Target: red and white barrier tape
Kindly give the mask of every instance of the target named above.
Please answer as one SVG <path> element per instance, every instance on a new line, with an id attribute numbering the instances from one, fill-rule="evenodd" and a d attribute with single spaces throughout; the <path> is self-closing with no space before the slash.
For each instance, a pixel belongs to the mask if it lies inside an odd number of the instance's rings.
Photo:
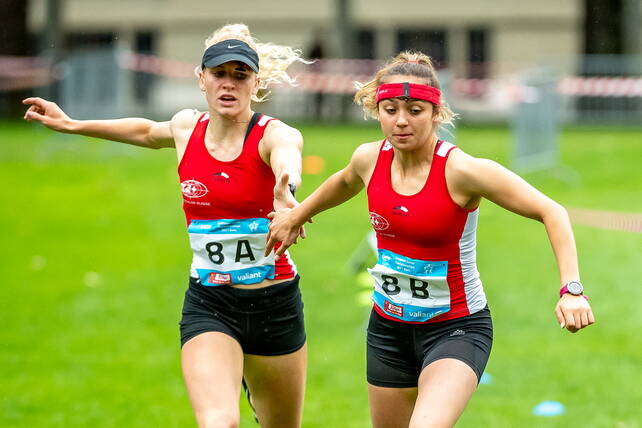
<path id="1" fill-rule="evenodd" d="M 642 214 L 634 214 L 592 210 L 579 209 L 569 208 L 568 210 L 572 223 L 577 224 L 605 229 L 642 233 Z"/>
<path id="2" fill-rule="evenodd" d="M 0 56 L 0 91 L 11 91 L 27 89 L 47 85 L 57 79 L 52 72 L 49 62 L 40 57 L 28 57 Z"/>
<path id="3" fill-rule="evenodd" d="M 306 66 L 293 67 L 292 75 L 296 78 L 297 86 L 291 89 L 300 91 L 333 94 L 353 94 L 355 90 L 354 82 L 368 82 L 383 62 L 378 60 L 342 59 L 325 59 Z M 557 88 L 560 94 L 567 96 L 617 97 L 642 97 L 642 77 L 564 77 L 559 82 Z M 49 67 L 47 62 L 37 57 L 0 57 L 0 90 L 13 90 L 45 85 L 56 79 Z M 148 55 L 125 52 L 119 55 L 119 65 L 122 69 L 181 79 L 192 79 L 197 65 Z M 464 97 L 481 97 L 489 94 L 491 86 L 505 89 L 512 93 L 519 92 L 519 85 L 512 84 L 494 85 L 495 81 L 488 79 L 453 79 L 450 90 L 453 96 Z"/>
<path id="4" fill-rule="evenodd" d="M 297 72 L 291 73 L 296 77 L 297 85 L 294 89 L 302 91 L 338 94 L 351 94 L 355 92 L 354 82 L 368 82 L 383 62 L 378 60 L 336 59 L 328 59 L 318 61 Z M 559 93 L 569 96 L 628 97 L 642 97 L 642 78 L 622 77 L 566 77 L 561 79 L 558 85 Z M 126 69 L 177 78 L 192 78 L 195 64 L 188 64 L 176 61 L 162 59 L 154 56 L 128 53 L 122 56 L 121 66 Z M 451 88 L 453 95 L 478 97 L 487 94 L 492 84 L 492 79 L 454 79 Z"/>
<path id="5" fill-rule="evenodd" d="M 123 52 L 119 57 L 119 66 L 123 69 L 157 75 L 172 78 L 178 78 L 191 79 L 195 78 L 194 72 L 196 65 L 173 60 L 166 59 L 151 55 L 136 54 L 129 52 Z"/>
<path id="6" fill-rule="evenodd" d="M 592 78 L 580 77 L 566 77 L 561 79 L 558 85 L 558 90 L 561 94 L 575 96 L 619 97 L 642 97 L 642 78 L 622 77 L 596 77 Z"/>

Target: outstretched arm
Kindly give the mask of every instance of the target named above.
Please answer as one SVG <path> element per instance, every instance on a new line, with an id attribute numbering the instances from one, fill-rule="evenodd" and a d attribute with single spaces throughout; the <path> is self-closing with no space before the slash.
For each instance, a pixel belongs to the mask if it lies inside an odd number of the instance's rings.
<path id="1" fill-rule="evenodd" d="M 570 221 L 566 209 L 534 188 L 521 178 L 498 164 L 487 159 L 476 159 L 459 151 L 450 167 L 450 176 L 454 178 L 449 184 L 469 195 L 472 199 L 483 197 L 506 209 L 526 217 L 540 221 L 544 224 L 557 262 L 560 276 L 560 286 L 566 285 L 569 281 L 580 279 L 575 241 Z M 594 317 L 590 306 L 584 296 L 576 296 L 565 293 L 558 302 L 555 311 L 560 325 L 573 333 L 593 323 Z"/>
<path id="2" fill-rule="evenodd" d="M 56 103 L 45 100 L 41 98 L 34 97 L 23 100 L 23 104 L 30 106 L 23 117 L 29 122 L 36 121 L 53 130 L 65 133 L 82 135 L 115 141 L 147 148 L 157 149 L 165 147 L 174 147 L 174 137 L 169 122 L 157 122 L 141 118 L 129 118 L 110 120 L 75 120 L 69 117 Z"/>
<path id="3" fill-rule="evenodd" d="M 270 124 L 263 139 L 265 156 L 269 160 L 269 164 L 274 174 L 276 181 L 274 189 L 274 209 L 292 208 L 298 204 L 290 188 L 292 185 L 292 190 L 296 190 L 301 185 L 301 153 L 303 146 L 303 139 L 301 134 L 298 130 L 287 125 L 279 121 L 273 121 Z"/>
<path id="4" fill-rule="evenodd" d="M 298 235 L 298 230 L 302 225 L 316 214 L 343 203 L 356 195 L 364 186 L 364 182 L 360 174 L 366 160 L 361 146 L 354 154 L 348 166 L 332 175 L 325 181 L 297 207 L 270 214 L 272 221 L 270 225 L 266 247 L 266 255 L 270 253 L 277 242 L 283 243 L 275 255 L 281 256 L 287 248 L 295 242 Z"/>

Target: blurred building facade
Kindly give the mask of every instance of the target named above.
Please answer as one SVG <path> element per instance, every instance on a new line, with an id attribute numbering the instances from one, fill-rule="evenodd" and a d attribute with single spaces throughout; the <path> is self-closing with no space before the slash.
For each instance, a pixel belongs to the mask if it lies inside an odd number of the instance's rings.
<path id="1" fill-rule="evenodd" d="M 398 3 L 379 0 L 354 0 L 348 4 L 355 36 L 354 55 L 358 58 L 386 58 L 405 48 L 414 47 L 428 51 L 441 66 L 447 66 L 459 75 L 472 77 L 496 75 L 527 67 L 543 60 L 563 60 L 566 66 L 574 65 L 568 60 L 581 54 L 583 33 L 582 28 L 583 0 L 542 0 L 534 2 L 462 0 L 455 2 L 408 0 Z M 295 0 L 239 2 L 227 0 L 194 0 L 187 2 L 176 0 L 138 0 L 134 2 L 122 0 L 63 0 L 61 12 L 61 25 L 65 47 L 71 49 L 89 44 L 114 43 L 139 51 L 148 51 L 162 57 L 189 62 L 198 62 L 203 48 L 203 40 L 216 28 L 226 23 L 246 22 L 260 40 L 282 43 L 305 49 L 312 44 L 315 35 L 321 34 L 327 45 L 325 49 L 328 57 L 338 57 L 341 49 L 337 28 L 336 0 L 321 0 L 306 2 Z M 33 33 L 43 32 L 47 21 L 46 1 L 32 1 L 29 13 L 29 27 Z"/>
<path id="2" fill-rule="evenodd" d="M 584 54 L 590 50 L 591 22 L 587 23 L 586 7 L 603 0 L 542 0 L 535 2 L 504 0 L 462 0 L 455 2 L 424 0 L 406 0 L 399 2 L 376 0 L 321 0 L 306 2 L 292 0 L 240 2 L 225 0 L 194 0 L 187 2 L 176 0 L 60 0 L 61 49 L 68 55 L 88 48 L 121 49 L 194 65 L 198 64 L 204 47 L 203 40 L 215 29 L 226 23 L 245 22 L 259 40 L 285 44 L 302 49 L 307 56 L 321 39 L 325 58 L 348 57 L 364 59 L 385 59 L 404 49 L 419 49 L 431 55 L 439 69 L 447 71 L 448 78 L 477 79 L 502 79 L 520 71 L 552 64 L 561 75 L 576 75 Z M 164 78 L 137 73 L 123 87 L 135 96 L 122 107 L 153 104 L 157 113 L 165 114 L 190 105 L 202 98 L 193 80 Z M 44 34 L 48 25 L 47 0 L 31 0 L 27 24 L 33 34 Z M 344 46 L 346 21 L 352 36 L 350 50 Z M 622 7 L 638 0 L 617 0 Z M 637 26 L 642 26 L 638 5 Z M 292 113 L 302 110 L 294 107 Z"/>

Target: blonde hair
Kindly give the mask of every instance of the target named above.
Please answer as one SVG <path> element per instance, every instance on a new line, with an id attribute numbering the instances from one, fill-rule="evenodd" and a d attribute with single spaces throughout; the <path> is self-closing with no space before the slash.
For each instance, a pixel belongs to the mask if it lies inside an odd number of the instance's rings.
<path id="1" fill-rule="evenodd" d="M 438 80 L 436 72 L 430 57 L 418 51 L 405 51 L 400 53 L 389 61 L 381 68 L 376 72 L 374 78 L 370 81 L 366 83 L 355 82 L 357 91 L 354 97 L 354 102 L 363 107 L 365 118 L 369 117 L 378 118 L 378 106 L 376 100 L 376 91 L 386 77 L 398 75 L 407 75 L 427 79 L 427 85 L 440 89 L 440 84 Z M 452 125 L 454 120 L 457 116 L 442 99 L 441 105 L 434 105 L 434 113 L 437 117 L 440 125 L 447 124 Z"/>
<path id="2" fill-rule="evenodd" d="M 252 95 L 252 101 L 259 102 L 265 101 L 269 94 L 268 87 L 274 84 L 282 83 L 286 83 L 294 86 L 297 82 L 285 71 L 291 64 L 298 61 L 307 64 L 312 62 L 303 59 L 301 50 L 292 48 L 288 46 L 278 45 L 270 43 L 260 43 L 252 36 L 247 25 L 240 23 L 236 24 L 228 24 L 214 31 L 205 41 L 205 49 L 224 40 L 235 39 L 243 41 L 256 51 L 259 57 L 259 68 L 258 77 L 260 80 L 258 95 Z M 199 66 L 196 71 L 200 70 Z"/>

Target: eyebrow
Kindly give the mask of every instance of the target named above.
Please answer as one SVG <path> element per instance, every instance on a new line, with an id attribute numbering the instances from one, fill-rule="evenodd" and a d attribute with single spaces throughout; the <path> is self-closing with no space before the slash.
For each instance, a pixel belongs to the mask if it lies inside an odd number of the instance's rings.
<path id="1" fill-rule="evenodd" d="M 387 101 L 393 103 L 395 102 L 393 101 L 402 101 L 408 104 L 416 102 L 418 102 L 422 104 L 429 103 L 428 101 L 416 98 L 411 98 L 400 96 L 401 97 L 388 98 L 381 101 L 382 103 Z"/>

